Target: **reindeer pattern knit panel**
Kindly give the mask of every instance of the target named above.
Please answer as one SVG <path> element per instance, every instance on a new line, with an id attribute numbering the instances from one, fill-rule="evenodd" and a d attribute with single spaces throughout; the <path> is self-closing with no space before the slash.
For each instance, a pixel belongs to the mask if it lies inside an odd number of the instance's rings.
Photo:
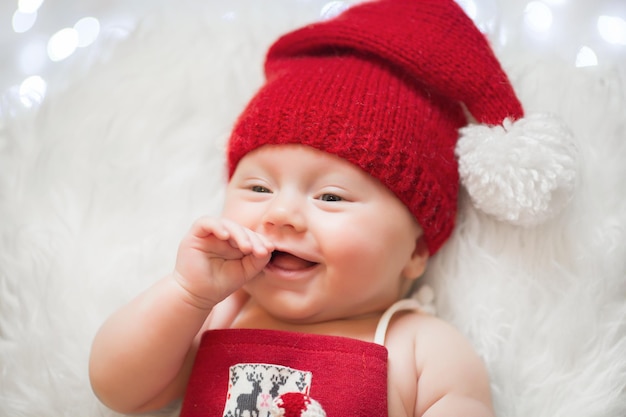
<path id="1" fill-rule="evenodd" d="M 387 416 L 387 349 L 381 345 L 343 337 L 297 333 L 272 330 L 244 329 L 210 330 L 203 335 L 182 407 L 181 417 L 219 416 L 228 417 L 269 417 L 273 400 L 283 394 L 297 392 L 305 394 L 319 402 L 328 416 L 348 415 L 358 417 L 370 417 Z"/>

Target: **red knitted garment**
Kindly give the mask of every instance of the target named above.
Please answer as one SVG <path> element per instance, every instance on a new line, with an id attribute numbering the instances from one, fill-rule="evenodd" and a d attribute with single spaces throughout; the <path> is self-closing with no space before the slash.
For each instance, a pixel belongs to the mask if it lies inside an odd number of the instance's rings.
<path id="1" fill-rule="evenodd" d="M 238 119 L 229 143 L 229 171 L 231 175 L 241 158 L 258 147 L 268 144 L 304 144 L 339 156 L 355 164 L 382 182 L 408 207 L 422 227 L 431 254 L 435 253 L 451 233 L 454 225 L 459 184 L 458 167 L 454 152 L 459 128 L 467 124 L 463 104 L 480 123 L 499 124 L 507 117 L 518 118 L 524 114 L 506 76 L 484 37 L 456 3 L 451 0 L 381 0 L 356 5 L 334 19 L 316 23 L 282 36 L 269 50 L 265 66 L 266 82 Z"/>
<path id="2" fill-rule="evenodd" d="M 181 417 L 233 417 L 239 415 L 252 415 L 260 417 L 268 417 L 274 399 L 290 392 L 306 394 L 321 404 L 328 416 L 379 417 L 387 416 L 387 349 L 383 346 L 348 338 L 267 330 L 242 329 L 210 330 L 203 335 L 183 404 Z M 286 401 L 289 407 L 297 407 L 297 403 Z"/>

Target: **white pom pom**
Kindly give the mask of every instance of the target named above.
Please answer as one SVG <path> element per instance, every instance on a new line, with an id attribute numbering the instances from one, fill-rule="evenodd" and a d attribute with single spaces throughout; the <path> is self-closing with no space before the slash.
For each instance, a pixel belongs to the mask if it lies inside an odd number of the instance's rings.
<path id="1" fill-rule="evenodd" d="M 513 122 L 505 120 L 502 126 L 471 125 L 461 130 L 461 136 L 457 144 L 456 153 L 459 159 L 459 171 L 462 183 L 467 190 L 475 206 L 484 212 L 492 215 L 498 219 L 522 226 L 530 226 L 538 224 L 552 217 L 563 209 L 571 199 L 577 180 L 579 153 L 569 130 L 553 116 L 545 114 L 534 114 Z"/>

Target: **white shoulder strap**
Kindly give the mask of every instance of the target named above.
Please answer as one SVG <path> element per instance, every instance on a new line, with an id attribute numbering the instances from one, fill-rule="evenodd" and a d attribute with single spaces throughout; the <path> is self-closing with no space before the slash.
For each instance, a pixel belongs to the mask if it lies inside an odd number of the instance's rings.
<path id="1" fill-rule="evenodd" d="M 418 292 L 411 298 L 402 299 L 396 302 L 384 312 L 380 319 L 375 332 L 374 340 L 375 344 L 384 345 L 387 331 L 390 321 L 396 312 L 409 310 L 431 314 L 435 314 L 434 301 L 434 293 L 431 287 L 427 286 L 422 286 Z"/>

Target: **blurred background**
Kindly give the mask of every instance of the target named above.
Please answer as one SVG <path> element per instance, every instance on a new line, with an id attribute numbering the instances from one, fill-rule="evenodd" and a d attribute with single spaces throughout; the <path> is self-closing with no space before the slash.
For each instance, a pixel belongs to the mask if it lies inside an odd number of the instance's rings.
<path id="1" fill-rule="evenodd" d="M 62 80 L 64 68 L 70 63 L 86 63 L 98 53 L 97 46 L 125 38 L 133 29 L 140 18 L 165 2 L 157 0 L 3 0 L 0 4 L 0 93 L 3 102 L 11 102 L 26 107 L 36 106 L 45 99 L 51 80 Z M 492 34 L 496 49 L 500 46 L 514 46 L 557 55 L 574 66 L 613 66 L 622 73 L 626 73 L 626 0 L 539 0 L 508 2 L 501 0 L 457 0 L 481 28 Z M 316 3 L 321 13 L 331 14 L 351 3 L 344 1 L 292 0 L 296 3 Z M 226 5 L 233 4 L 232 13 L 225 13 L 223 17 L 229 19 L 235 18 L 238 7 L 263 7 L 261 3 L 254 0 L 232 1 L 221 0 Z M 7 111 L 7 105 L 0 107 Z"/>

